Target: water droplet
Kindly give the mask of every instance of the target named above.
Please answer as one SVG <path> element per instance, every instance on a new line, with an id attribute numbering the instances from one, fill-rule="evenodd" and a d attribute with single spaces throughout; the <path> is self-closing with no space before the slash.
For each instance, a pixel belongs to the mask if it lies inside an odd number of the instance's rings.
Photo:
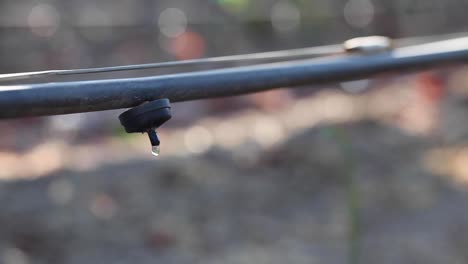
<path id="1" fill-rule="evenodd" d="M 157 157 L 158 156 L 160 155 L 160 146 L 152 146 L 152 154 Z"/>

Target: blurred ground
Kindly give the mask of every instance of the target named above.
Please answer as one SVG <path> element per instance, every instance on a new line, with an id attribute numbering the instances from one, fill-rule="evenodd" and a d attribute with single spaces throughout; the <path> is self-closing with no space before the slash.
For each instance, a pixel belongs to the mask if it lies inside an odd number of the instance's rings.
<path id="1" fill-rule="evenodd" d="M 41 263 L 344 263 L 347 259 L 349 223 L 346 183 L 352 175 L 359 189 L 360 206 L 361 263 L 467 263 L 468 211 L 463 210 L 467 200 L 468 158 L 466 153 L 468 126 L 462 120 L 468 113 L 464 81 L 466 69 L 458 69 L 448 79 L 445 92 L 434 92 L 427 81 L 430 74 L 403 77 L 363 94 L 351 94 L 338 91 L 323 91 L 291 102 L 279 111 L 249 110 L 201 119 L 188 127 L 168 128 L 162 132 L 163 154 L 159 160 L 149 154 L 147 139 L 142 136 L 104 138 L 93 142 L 68 144 L 52 139 L 20 154 L 5 152 L 1 155 L 0 212 L 0 259 L 7 264 Z M 340 140 L 336 135 L 343 135 L 347 140 Z"/>

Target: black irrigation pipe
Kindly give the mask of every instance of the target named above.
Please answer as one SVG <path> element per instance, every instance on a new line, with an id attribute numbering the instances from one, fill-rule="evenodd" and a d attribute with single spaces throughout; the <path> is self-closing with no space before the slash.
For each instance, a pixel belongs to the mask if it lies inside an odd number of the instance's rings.
<path id="1" fill-rule="evenodd" d="M 52 115 L 106 110 L 133 107 L 147 101 L 163 98 L 167 98 L 174 102 L 178 102 L 251 93 L 282 87 L 333 82 L 364 78 L 380 73 L 413 71 L 447 64 L 468 62 L 468 37 L 400 48 L 388 52 L 371 55 L 352 54 L 326 57 L 306 60 L 294 61 L 189 73 L 166 75 L 154 77 L 54 83 L 23 85 L 0 86 L 0 118 L 11 118 L 29 116 Z"/>
<path id="2" fill-rule="evenodd" d="M 309 59 L 315 57 L 328 55 L 343 52 L 343 45 L 329 45 L 327 46 L 323 46 L 297 49 L 266 52 L 257 53 L 204 58 L 179 61 L 173 61 L 131 65 L 116 66 L 97 68 L 76 69 L 66 70 L 54 70 L 34 72 L 30 72 L 7 74 L 0 74 L 0 82 L 4 81 L 29 79 L 35 77 L 47 77 L 97 73 L 139 70 L 148 69 L 171 68 L 179 68 L 191 66 L 198 66 L 218 64 L 228 63 L 251 62 L 264 63 L 282 60 L 303 59 Z"/>

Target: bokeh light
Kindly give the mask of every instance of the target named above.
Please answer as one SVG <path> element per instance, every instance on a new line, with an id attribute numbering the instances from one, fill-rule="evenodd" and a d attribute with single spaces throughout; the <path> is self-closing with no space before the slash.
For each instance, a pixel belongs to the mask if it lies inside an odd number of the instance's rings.
<path id="1" fill-rule="evenodd" d="M 263 118 L 258 118 L 256 123 L 255 123 L 252 131 L 252 135 L 257 143 L 265 147 L 273 145 L 279 142 L 284 138 L 285 134 L 283 127 L 278 120 L 273 118 L 267 117 L 261 117 Z"/>
<path id="2" fill-rule="evenodd" d="M 194 59 L 199 58 L 203 56 L 205 52 L 206 44 L 204 38 L 200 34 L 195 32 L 188 31 L 170 40 L 169 49 L 170 51 L 177 59 L 182 60 Z"/>
<path id="3" fill-rule="evenodd" d="M 271 10 L 270 18 L 274 29 L 280 32 L 286 32 L 291 31 L 295 29 L 300 25 L 301 21 L 301 15 L 300 11 L 297 6 L 296 6 L 290 2 L 282 1 L 275 3 Z"/>
<path id="4" fill-rule="evenodd" d="M 216 142 L 216 144 L 226 148 L 231 148 L 235 146 L 239 145 L 245 141 L 247 137 L 246 132 L 242 127 L 238 126 L 232 122 L 226 121 L 220 123 L 215 126 L 214 131 Z"/>
<path id="5" fill-rule="evenodd" d="M 49 4 L 39 4 L 34 6 L 30 12 L 28 18 L 28 25 L 32 33 L 38 36 L 43 37 L 50 37 L 54 35 L 58 29 L 60 24 L 60 17 L 59 13 L 55 7 Z"/>
<path id="6" fill-rule="evenodd" d="M 352 118 L 355 113 L 355 105 L 353 101 L 346 97 L 341 95 L 342 96 L 332 96 L 325 99 L 322 103 L 322 116 L 328 119 L 335 121 L 339 121 L 348 120 Z"/>
<path id="7" fill-rule="evenodd" d="M 347 23 L 353 27 L 358 28 L 362 28 L 366 27 L 373 21 L 375 13 L 375 9 L 373 3 L 369 0 L 351 0 L 346 3 L 344 10 L 344 16 Z"/>
<path id="8" fill-rule="evenodd" d="M 157 22 L 161 33 L 170 38 L 176 37 L 182 34 L 186 31 L 188 21 L 185 13 L 181 9 L 175 8 L 167 8 L 161 12 L 158 18 Z"/>
<path id="9" fill-rule="evenodd" d="M 214 142 L 212 133 L 206 128 L 202 126 L 195 126 L 187 130 L 185 134 L 184 139 L 185 145 L 188 151 L 192 153 L 202 153 L 208 150 L 212 146 Z"/>

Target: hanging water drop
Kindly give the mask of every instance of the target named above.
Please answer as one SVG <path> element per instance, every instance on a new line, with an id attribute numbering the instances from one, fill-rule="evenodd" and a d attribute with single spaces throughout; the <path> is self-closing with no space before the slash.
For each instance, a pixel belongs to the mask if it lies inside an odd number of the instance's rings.
<path id="1" fill-rule="evenodd" d="M 157 158 L 160 154 L 160 146 L 152 146 L 152 155 L 156 156 Z"/>
<path id="2" fill-rule="evenodd" d="M 151 129 L 147 132 L 151 143 L 152 149 L 152 154 L 155 156 L 159 156 L 160 154 L 160 141 L 158 136 L 155 130 L 156 129 Z"/>

